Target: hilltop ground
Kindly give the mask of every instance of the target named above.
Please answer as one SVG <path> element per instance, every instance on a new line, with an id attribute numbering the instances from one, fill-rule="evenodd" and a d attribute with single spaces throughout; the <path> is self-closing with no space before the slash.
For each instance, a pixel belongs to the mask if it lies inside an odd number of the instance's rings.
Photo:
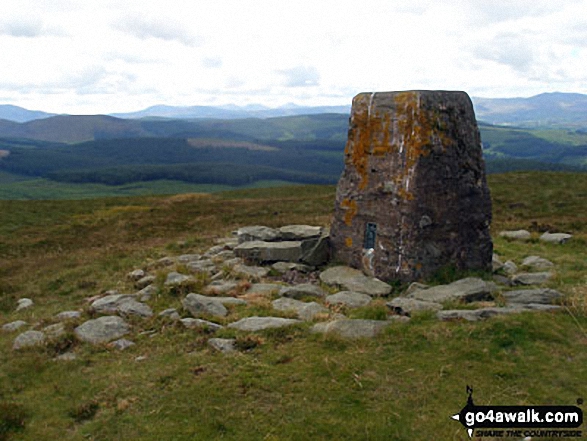
<path id="1" fill-rule="evenodd" d="M 587 258 L 587 174 L 560 173 L 516 173 L 490 176 L 494 213 L 493 229 L 496 253 L 517 263 L 530 254 L 547 258 L 556 264 L 556 277 L 546 285 L 567 295 L 564 312 L 523 314 L 500 317 L 477 323 L 440 322 L 430 315 L 415 316 L 409 324 L 393 326 L 375 340 L 352 342 L 312 335 L 306 325 L 252 337 L 238 336 L 246 350 L 233 357 L 208 350 L 200 333 L 170 324 L 153 336 L 142 332 L 161 327 L 161 318 L 136 323 L 132 338 L 138 345 L 122 352 L 104 347 L 74 344 L 78 359 L 68 362 L 52 361 L 60 344 L 16 353 L 11 349 L 15 334 L 0 333 L 0 440 L 10 436 L 23 440 L 77 439 L 206 440 L 213 439 L 254 440 L 349 439 L 390 440 L 468 440 L 464 427 L 449 418 L 466 404 L 465 385 L 474 386 L 476 403 L 510 405 L 573 404 L 586 397 L 587 367 Z M 79 201 L 0 201 L 0 325 L 18 319 L 49 324 L 55 312 L 78 308 L 87 298 L 109 289 L 132 290 L 124 275 L 151 259 L 206 250 L 218 238 L 243 225 L 329 224 L 333 206 L 334 186 L 301 186 L 252 190 L 215 194 L 99 199 Z M 568 244 L 518 243 L 495 237 L 501 229 L 569 232 L 575 236 Z M 32 297 L 35 307 L 14 313 L 17 298 Z M 383 304 L 353 312 L 357 318 L 381 314 Z M 450 275 L 443 274 L 435 282 L 441 282 Z M 179 298 L 166 297 L 179 305 Z"/>

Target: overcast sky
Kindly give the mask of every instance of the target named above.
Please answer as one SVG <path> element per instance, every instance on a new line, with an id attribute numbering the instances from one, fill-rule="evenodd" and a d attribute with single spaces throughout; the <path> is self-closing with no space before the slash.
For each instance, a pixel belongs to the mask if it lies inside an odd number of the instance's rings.
<path id="1" fill-rule="evenodd" d="M 115 0 L 0 0 L 0 103 L 59 113 L 106 113 L 138 110 L 156 104 L 181 105 L 262 104 L 274 107 L 291 102 L 301 105 L 348 105 L 358 92 L 415 89 L 466 90 L 471 96 L 492 97 L 528 96 L 551 91 L 587 93 L 587 0 L 280 0 Z"/>

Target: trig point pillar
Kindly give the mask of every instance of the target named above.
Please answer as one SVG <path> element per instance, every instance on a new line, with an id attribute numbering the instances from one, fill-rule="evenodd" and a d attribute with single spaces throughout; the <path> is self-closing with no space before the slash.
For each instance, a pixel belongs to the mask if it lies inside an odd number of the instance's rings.
<path id="1" fill-rule="evenodd" d="M 353 100 L 347 144 L 345 150 L 345 168 L 338 184 L 334 217 L 331 227 L 331 241 L 336 259 L 386 281 L 398 280 L 406 282 L 425 279 L 444 267 L 462 270 L 472 269 L 490 270 L 493 247 L 489 230 L 491 219 L 491 201 L 486 181 L 480 136 L 470 98 L 465 92 L 429 91 L 366 93 L 358 94 Z"/>

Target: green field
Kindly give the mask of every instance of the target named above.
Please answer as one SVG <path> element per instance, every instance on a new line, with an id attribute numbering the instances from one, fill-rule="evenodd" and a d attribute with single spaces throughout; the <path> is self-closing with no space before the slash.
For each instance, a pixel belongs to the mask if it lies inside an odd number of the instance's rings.
<path id="1" fill-rule="evenodd" d="M 214 440 L 468 440 L 465 429 L 449 417 L 465 406 L 467 385 L 473 385 L 476 404 L 523 405 L 559 404 L 572 405 L 587 395 L 587 256 L 587 174 L 553 173 L 514 173 L 489 176 L 494 206 L 494 243 L 500 257 L 518 262 L 527 255 L 539 255 L 556 263 L 556 277 L 546 285 L 564 293 L 565 312 L 503 316 L 476 323 L 440 322 L 428 314 L 414 317 L 409 324 L 393 325 L 382 335 L 370 341 L 347 341 L 310 334 L 308 324 L 252 336 L 223 329 L 219 336 L 236 337 L 245 350 L 232 357 L 208 350 L 205 333 L 183 328 L 159 318 L 133 321 L 132 339 L 137 345 L 121 353 L 105 346 L 92 347 L 65 337 L 42 348 L 16 352 L 11 349 L 15 333 L 0 332 L 0 439 L 29 440 Z M 329 224 L 334 202 L 334 186 L 296 186 L 222 192 L 209 195 L 193 194 L 92 199 L 73 201 L 0 201 L 0 325 L 19 319 L 42 326 L 53 323 L 54 313 L 86 305 L 84 299 L 109 289 L 131 292 L 133 288 L 124 275 L 154 258 L 203 251 L 241 225 Z M 542 243 L 535 239 L 525 244 L 497 238 L 498 230 L 528 228 L 536 237 L 544 230 L 571 232 L 574 238 L 563 246 Z M 180 298 L 163 289 L 151 303 L 155 311 L 180 304 Z M 254 313 L 267 315 L 270 310 L 261 302 L 254 311 L 232 308 L 226 322 Z M 385 310 L 382 301 L 352 313 L 354 317 L 380 316 Z M 17 298 L 31 297 L 36 305 L 31 309 L 14 313 Z M 78 354 L 74 362 L 55 362 L 52 357 L 67 349 Z"/>

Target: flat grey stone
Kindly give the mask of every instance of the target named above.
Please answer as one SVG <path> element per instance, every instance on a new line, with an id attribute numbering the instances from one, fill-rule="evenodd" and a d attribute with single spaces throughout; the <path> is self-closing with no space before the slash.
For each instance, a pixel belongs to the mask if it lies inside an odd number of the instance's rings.
<path id="1" fill-rule="evenodd" d="M 510 278 L 502 275 L 494 274 L 492 278 L 494 282 L 498 284 L 507 286 L 508 287 L 513 286 L 513 283 Z"/>
<path id="2" fill-rule="evenodd" d="M 109 346 L 115 349 L 122 351 L 127 349 L 135 345 L 135 343 L 129 340 L 125 339 L 119 339 L 109 343 Z"/>
<path id="3" fill-rule="evenodd" d="M 246 300 L 233 297 L 214 297 L 214 299 L 218 301 L 225 306 L 230 305 L 242 306 L 247 305 L 247 301 Z"/>
<path id="4" fill-rule="evenodd" d="M 237 238 L 239 245 L 245 242 L 254 241 L 271 241 L 279 239 L 280 234 L 278 230 L 264 226 L 246 226 L 238 229 L 237 234 Z"/>
<path id="5" fill-rule="evenodd" d="M 277 299 L 272 302 L 272 307 L 279 311 L 293 311 L 297 313 L 303 308 L 305 307 L 307 303 L 297 300 L 290 298 L 280 297 L 282 298 Z"/>
<path id="6" fill-rule="evenodd" d="M 255 332 L 267 329 L 280 328 L 294 325 L 299 323 L 302 321 L 295 319 L 290 319 L 275 317 L 248 317 L 228 325 L 229 328 L 245 331 Z"/>
<path id="7" fill-rule="evenodd" d="M 529 310 L 540 311 L 553 311 L 562 310 L 563 308 L 562 306 L 556 305 L 540 304 L 534 303 L 530 303 L 528 304 L 520 305 L 524 308 Z"/>
<path id="8" fill-rule="evenodd" d="M 191 281 L 194 279 L 190 276 L 185 275 L 177 272 L 170 272 L 167 276 L 164 285 L 169 286 L 178 286 Z"/>
<path id="9" fill-rule="evenodd" d="M 516 275 L 512 278 L 512 282 L 516 285 L 537 285 L 545 283 L 553 277 L 553 274 L 549 272 L 538 272 L 536 273 L 521 273 Z"/>
<path id="10" fill-rule="evenodd" d="M 562 298 L 562 294 L 556 290 L 545 288 L 541 289 L 531 289 L 511 291 L 501 293 L 507 302 L 513 304 L 550 304 Z"/>
<path id="11" fill-rule="evenodd" d="M 225 353 L 231 353 L 236 352 L 236 339 L 214 338 L 210 338 L 207 343 L 212 348 L 220 352 Z"/>
<path id="12" fill-rule="evenodd" d="M 368 305 L 372 300 L 371 296 L 362 293 L 350 291 L 342 291 L 335 294 L 327 296 L 324 300 L 327 304 L 336 305 L 344 305 L 351 308 L 356 308 Z"/>
<path id="13" fill-rule="evenodd" d="M 387 327 L 391 325 L 393 321 L 372 320 L 354 319 L 343 319 L 330 322 L 317 324 L 312 328 L 312 332 L 315 332 L 329 334 L 333 334 L 343 338 L 352 339 L 369 338 L 373 338 L 383 331 Z"/>
<path id="14" fill-rule="evenodd" d="M 512 275 L 518 272 L 518 268 L 517 266 L 513 261 L 510 260 L 506 261 L 502 267 L 502 271 L 509 275 Z"/>
<path id="15" fill-rule="evenodd" d="M 157 260 L 154 266 L 159 268 L 172 266 L 176 263 L 176 259 L 166 256 Z"/>
<path id="16" fill-rule="evenodd" d="M 362 272 L 356 269 L 344 266 L 336 266 L 323 271 L 320 275 L 320 280 L 327 285 L 336 285 L 341 286 L 346 290 L 364 293 L 373 296 L 381 296 L 388 295 L 391 291 L 391 286 L 384 282 L 378 279 L 364 275 Z"/>
<path id="17" fill-rule="evenodd" d="M 503 266 L 504 265 L 502 261 L 500 259 L 498 255 L 494 254 L 493 253 L 492 260 L 492 271 L 495 272 L 499 271 Z"/>
<path id="18" fill-rule="evenodd" d="M 221 252 L 225 250 L 224 246 L 222 245 L 215 245 L 207 250 L 204 255 L 204 257 L 211 257 L 217 255 Z"/>
<path id="19" fill-rule="evenodd" d="M 298 310 L 298 317 L 302 320 L 307 321 L 311 321 L 315 319 L 319 316 L 326 315 L 330 313 L 329 309 L 315 302 L 304 303 L 304 306 Z"/>
<path id="20" fill-rule="evenodd" d="M 213 322 L 205 320 L 193 318 L 186 318 L 179 320 L 186 328 L 191 329 L 206 329 L 210 331 L 214 332 L 223 328 L 223 326 Z"/>
<path id="21" fill-rule="evenodd" d="M 269 271 L 267 268 L 256 266 L 252 266 L 241 264 L 237 264 L 232 267 L 232 272 L 237 276 L 245 277 L 249 277 L 253 279 L 259 279 L 264 277 L 268 275 Z"/>
<path id="22" fill-rule="evenodd" d="M 245 261 L 258 263 L 284 261 L 293 262 L 298 262 L 302 256 L 302 241 L 284 241 L 278 242 L 256 241 L 249 241 L 240 244 L 234 249 L 234 253 L 238 257 L 245 259 Z"/>
<path id="23" fill-rule="evenodd" d="M 124 294 L 111 294 L 98 299 L 91 303 L 90 308 L 93 312 L 101 314 L 112 314 L 117 313 L 121 305 L 134 299 L 134 295 Z"/>
<path id="24" fill-rule="evenodd" d="M 408 296 L 412 293 L 416 291 L 423 290 L 430 288 L 430 286 L 428 285 L 417 282 L 412 282 L 404 293 L 404 296 Z"/>
<path id="25" fill-rule="evenodd" d="M 562 244 L 566 242 L 572 238 L 572 234 L 560 233 L 553 233 L 545 232 L 540 238 L 540 240 L 545 242 L 558 244 Z"/>
<path id="26" fill-rule="evenodd" d="M 213 261 L 216 262 L 221 262 L 221 263 L 227 260 L 230 260 L 236 257 L 235 253 L 231 250 L 223 250 L 213 256 Z"/>
<path id="27" fill-rule="evenodd" d="M 320 266 L 325 264 L 329 261 L 331 254 L 331 247 L 329 233 L 323 233 L 322 235 L 316 238 L 312 238 L 301 241 L 301 246 L 302 254 L 300 261 L 305 264 L 312 266 Z"/>
<path id="28" fill-rule="evenodd" d="M 550 261 L 546 259 L 537 256 L 527 256 L 522 262 L 521 266 L 530 268 L 534 270 L 546 270 L 551 268 L 555 265 Z"/>
<path id="29" fill-rule="evenodd" d="M 77 359 L 77 355 L 75 353 L 71 352 L 66 352 L 55 357 L 53 360 L 58 361 L 73 361 Z"/>
<path id="30" fill-rule="evenodd" d="M 177 262 L 182 264 L 186 264 L 192 262 L 197 261 L 201 259 L 201 255 L 199 254 L 185 254 L 177 257 Z"/>
<path id="31" fill-rule="evenodd" d="M 283 286 L 279 284 L 265 283 L 256 283 L 251 285 L 251 287 L 244 294 L 256 294 L 268 296 L 279 292 Z"/>
<path id="32" fill-rule="evenodd" d="M 314 297 L 321 298 L 325 297 L 327 293 L 323 289 L 316 285 L 308 283 L 302 284 L 291 286 L 282 287 L 279 292 L 279 295 L 283 297 L 287 297 L 295 299 L 299 299 L 305 297 Z"/>
<path id="33" fill-rule="evenodd" d="M 6 324 L 2 326 L 2 330 L 6 332 L 12 332 L 17 330 L 21 328 L 22 327 L 27 325 L 27 322 L 26 322 L 22 320 L 18 320 Z"/>
<path id="34" fill-rule="evenodd" d="M 507 231 L 503 231 L 499 233 L 500 236 L 509 239 L 516 240 L 527 241 L 531 239 L 531 233 L 526 230 L 521 229 L 523 230 Z"/>
<path id="35" fill-rule="evenodd" d="M 32 347 L 40 346 L 44 344 L 46 340 L 46 336 L 43 332 L 37 331 L 29 330 L 17 336 L 13 344 L 13 349 L 16 350 Z"/>
<path id="36" fill-rule="evenodd" d="M 50 325 L 46 327 L 42 330 L 46 335 L 47 336 L 51 338 L 57 338 L 62 336 L 65 335 L 65 327 L 63 323 L 59 323 L 51 325 Z"/>
<path id="37" fill-rule="evenodd" d="M 128 301 L 121 304 L 118 309 L 119 313 L 125 316 L 136 316 L 145 318 L 152 317 L 153 313 L 152 309 L 144 303 L 139 302 L 133 299 Z"/>
<path id="38" fill-rule="evenodd" d="M 311 272 L 313 268 L 311 266 L 298 263 L 290 262 L 276 262 L 270 266 L 275 270 L 281 273 L 285 273 L 293 270 L 305 273 Z"/>
<path id="39" fill-rule="evenodd" d="M 55 319 L 62 321 L 75 319 L 80 318 L 82 314 L 81 313 L 80 311 L 75 311 L 71 310 L 73 311 L 64 311 L 60 313 L 58 313 L 55 317 Z"/>
<path id="40" fill-rule="evenodd" d="M 137 281 L 144 277 L 145 277 L 146 274 L 144 270 L 140 269 L 135 269 L 127 274 L 127 277 L 133 281 Z"/>
<path id="41" fill-rule="evenodd" d="M 489 308 L 482 308 L 474 310 L 443 310 L 437 312 L 437 318 L 444 321 L 460 320 L 473 321 L 477 321 L 499 315 L 523 312 L 521 308 L 506 308 L 491 307 Z"/>
<path id="42" fill-rule="evenodd" d="M 156 277 L 152 275 L 148 275 L 140 279 L 135 282 L 135 288 L 141 290 L 155 282 L 156 278 Z"/>
<path id="43" fill-rule="evenodd" d="M 32 307 L 34 304 L 34 303 L 31 299 L 27 298 L 22 298 L 17 301 L 17 306 L 16 311 L 18 311 Z"/>
<path id="44" fill-rule="evenodd" d="M 222 295 L 234 290 L 238 288 L 238 283 L 233 281 L 218 280 L 213 282 L 208 285 L 203 289 L 203 293 L 207 295 Z"/>
<path id="45" fill-rule="evenodd" d="M 413 312 L 422 311 L 437 311 L 442 309 L 442 305 L 438 303 L 423 301 L 411 298 L 401 297 L 397 297 L 386 303 L 387 306 L 391 309 L 397 314 L 410 316 Z"/>
<path id="46" fill-rule="evenodd" d="M 442 303 L 446 301 L 451 301 L 470 302 L 488 300 L 493 299 L 492 293 L 498 288 L 493 282 L 486 282 L 478 278 L 466 278 L 454 282 L 448 285 L 442 285 L 436 286 L 423 290 L 419 290 L 412 293 L 407 297 L 419 300 L 437 303 Z"/>
<path id="47" fill-rule="evenodd" d="M 190 293 L 182 301 L 183 306 L 192 316 L 197 317 L 203 315 L 208 315 L 220 317 L 227 316 L 228 312 L 224 305 L 213 297 L 209 297 L 198 294 Z"/>
<path id="48" fill-rule="evenodd" d="M 215 263 L 209 259 L 204 260 L 194 261 L 185 264 L 188 270 L 193 273 L 206 273 L 211 274 L 215 273 L 217 269 Z"/>
<path id="49" fill-rule="evenodd" d="M 96 319 L 87 321 L 81 325 L 75 328 L 74 332 L 78 339 L 82 341 L 94 344 L 106 343 L 113 340 L 120 338 L 130 332 L 130 327 L 123 319 L 117 316 L 105 316 Z"/>
<path id="50" fill-rule="evenodd" d="M 175 308 L 169 308 L 162 311 L 157 315 L 161 317 L 166 317 L 172 320 L 180 320 L 181 317 Z"/>
<path id="51" fill-rule="evenodd" d="M 152 299 L 158 292 L 158 288 L 154 285 L 148 285 L 136 293 L 136 295 L 140 301 L 148 301 Z"/>
<path id="52" fill-rule="evenodd" d="M 279 234 L 281 240 L 302 240 L 311 238 L 318 237 L 322 234 L 322 228 L 317 226 L 299 225 L 290 225 L 279 228 Z"/>

